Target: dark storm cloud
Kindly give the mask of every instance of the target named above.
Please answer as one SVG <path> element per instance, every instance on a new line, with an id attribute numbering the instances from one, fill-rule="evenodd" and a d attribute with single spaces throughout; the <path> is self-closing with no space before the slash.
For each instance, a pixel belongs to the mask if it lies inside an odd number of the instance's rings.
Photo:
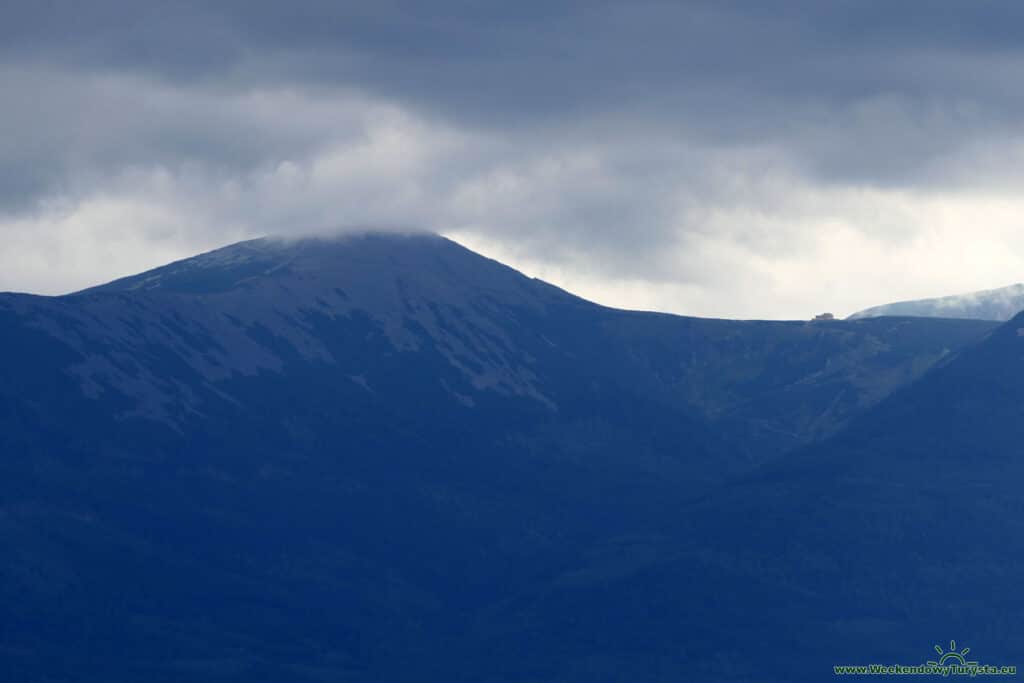
<path id="1" fill-rule="evenodd" d="M 810 171 L 828 177 L 906 181 L 916 173 L 935 175 L 925 166 L 943 152 L 935 140 L 956 129 L 964 142 L 1004 127 L 1016 130 L 1022 98 L 1014 84 L 1020 52 L 1016 33 L 1024 18 L 1024 7 L 1013 3 L 763 2 L 407 2 L 221 2 L 100 0 L 93 2 L 6 2 L 0 29 L 0 54 L 7 63 L 36 63 L 78 71 L 111 70 L 207 87 L 244 88 L 285 85 L 327 89 L 353 87 L 465 125 L 506 129 L 563 123 L 604 111 L 628 112 L 637 126 L 654 126 L 723 141 L 781 140 L 799 152 Z M 201 140 L 207 154 L 250 155 L 229 141 Z M 847 146 L 832 133 L 837 124 L 850 128 L 857 143 Z"/>
<path id="2" fill-rule="evenodd" d="M 950 83 L 976 91 L 986 84 L 942 67 L 941 55 L 996 58 L 1019 50 L 1018 28 L 1024 19 L 1024 8 L 1014 3 L 930 2 L 926 3 L 789 1 L 785 2 L 474 2 L 468 1 L 351 3 L 322 0 L 288 3 L 255 0 L 217 2 L 100 0 L 93 2 L 6 2 L 0 40 L 4 56 L 143 71 L 171 78 L 254 81 L 281 78 L 331 85 L 356 83 L 454 112 L 461 104 L 476 112 L 513 111 L 524 116 L 535 110 L 570 109 L 590 100 L 606 101 L 619 96 L 684 96 L 694 85 L 811 95 L 835 101 L 895 90 L 911 96 L 941 96 Z"/>

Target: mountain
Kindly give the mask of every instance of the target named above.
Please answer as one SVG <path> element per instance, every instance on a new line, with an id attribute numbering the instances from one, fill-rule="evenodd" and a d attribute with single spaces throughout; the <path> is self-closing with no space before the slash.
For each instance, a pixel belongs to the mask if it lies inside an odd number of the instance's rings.
<path id="1" fill-rule="evenodd" d="M 977 319 L 983 320 L 1006 321 L 1012 318 L 1024 309 L 1024 284 L 1018 283 L 1001 288 L 943 297 L 899 302 L 869 308 L 853 314 L 847 319 L 855 319 L 885 316 L 904 316 Z"/>
<path id="2" fill-rule="evenodd" d="M 0 300 L 13 330 L 23 328 L 78 358 L 65 367 L 88 399 L 120 399 L 114 414 L 154 422 L 176 432 L 203 408 L 236 406 L 251 395 L 235 386 L 245 378 L 280 379 L 287 369 L 324 366 L 346 381 L 330 389 L 368 398 L 388 387 L 387 401 L 400 402 L 409 386 L 390 386 L 388 376 L 369 378 L 364 371 L 411 363 L 409 371 L 441 386 L 438 404 L 473 408 L 478 400 L 514 399 L 542 415 L 559 410 L 554 393 L 589 376 L 592 387 L 602 382 L 727 429 L 762 453 L 768 440 L 774 453 L 836 432 L 848 419 L 922 373 L 936 361 L 995 327 L 990 322 L 898 320 L 787 322 L 713 320 L 609 309 L 592 304 L 435 236 L 363 235 L 340 240 L 253 240 L 65 297 L 8 296 Z"/>
<path id="3" fill-rule="evenodd" d="M 1020 456 L 1024 435 L 1024 317 L 1022 313 L 983 340 L 937 365 L 920 380 L 901 389 L 859 417 L 837 436 L 792 454 L 718 488 L 683 513 L 685 520 L 670 536 L 650 542 L 647 555 L 659 559 L 616 586 L 601 586 L 606 599 L 587 616 L 593 624 L 652 609 L 672 617 L 671 624 L 637 633 L 655 650 L 669 651 L 679 640 L 698 643 L 700 678 L 708 680 L 823 680 L 836 665 L 881 663 L 914 665 L 937 659 L 931 646 L 952 641 L 971 647 L 970 659 L 986 664 L 1018 666 L 1024 643 L 1017 626 L 1024 615 L 1024 605 L 1016 589 L 1024 562 L 1024 524 L 1020 493 L 1024 472 Z M 543 610 L 533 618 L 546 624 L 556 616 Z"/>
<path id="4" fill-rule="evenodd" d="M 681 502 L 654 532 L 601 540 L 580 554 L 555 577 L 526 589 L 500 613 L 500 627 L 483 619 L 478 637 L 498 641 L 501 633 L 526 631 L 534 638 L 514 652 L 525 671 L 552 661 L 568 662 L 554 680 L 669 680 L 684 673 L 689 681 L 820 681 L 833 677 L 836 665 L 919 666 L 938 659 L 951 641 L 970 648 L 969 660 L 996 667 L 1019 667 L 1024 641 L 1017 626 L 1024 617 L 1024 604 L 1016 590 L 1024 563 L 1024 521 L 1020 494 L 1024 473 L 1020 456 L 1024 435 L 1024 317 L 1022 313 L 977 344 L 968 346 L 857 418 L 838 435 L 790 454 L 707 491 L 700 500 Z"/>
<path id="5" fill-rule="evenodd" d="M 818 517 L 851 535 L 828 510 L 809 507 L 807 493 L 791 482 L 776 490 L 771 467 L 816 481 L 830 472 L 833 451 L 899 432 L 901 398 L 1009 334 L 984 321 L 898 318 L 810 323 L 712 320 L 605 309 L 435 236 L 366 234 L 330 239 L 248 241 L 62 298 L 0 294 L 0 664 L 4 681 L 469 681 L 676 680 L 680 670 L 750 674 L 747 664 L 779 640 L 778 630 L 816 605 L 786 573 L 791 565 L 819 596 L 829 596 L 812 572 L 831 570 L 826 556 L 803 565 L 788 554 L 750 555 L 771 539 L 796 550 L 785 533 L 812 547 Z M 743 635 L 762 638 L 747 654 L 729 649 Z M 795 606 L 783 609 L 764 592 L 772 589 Z M 927 391 L 909 396 L 926 407 L 937 400 Z M 909 415 L 908 424 L 926 424 L 932 417 Z M 775 518 L 796 526 L 765 528 Z"/>

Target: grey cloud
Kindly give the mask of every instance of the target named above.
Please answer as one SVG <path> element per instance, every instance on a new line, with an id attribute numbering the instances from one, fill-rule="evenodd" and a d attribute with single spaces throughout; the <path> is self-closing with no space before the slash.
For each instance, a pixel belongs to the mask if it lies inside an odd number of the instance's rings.
<path id="1" fill-rule="evenodd" d="M 922 97 L 941 93 L 946 86 L 970 87 L 978 81 L 935 65 L 935 71 L 921 74 L 920 57 L 950 55 L 990 60 L 1020 50 L 1013 27 L 1020 24 L 1024 11 L 1013 4 L 934 2 L 928 4 L 867 2 L 594 2 L 375 2 L 144 2 L 101 0 L 94 2 L 8 2 L 0 42 L 8 59 L 28 58 L 144 72 L 168 78 L 259 83 L 274 78 L 331 85 L 358 84 L 390 98 L 409 98 L 452 114 L 462 108 L 493 115 L 499 110 L 526 117 L 535 112 L 572 111 L 582 103 L 613 102 L 622 97 L 671 97 L 686 101 L 693 88 L 785 93 L 840 102 L 894 90 Z"/>
<path id="2" fill-rule="evenodd" d="M 1024 19 L 1024 10 L 1005 3 L 964 3 L 790 2 L 481 3 L 467 2 L 139 2 L 100 0 L 94 3 L 52 2 L 7 2 L 0 34 L 0 55 L 10 64 L 41 63 L 73 74 L 113 72 L 166 81 L 185 89 L 355 89 L 461 125 L 503 131 L 550 126 L 572 126 L 603 113 L 628 117 L 627 125 L 729 144 L 776 142 L 785 146 L 810 173 L 830 180 L 888 184 L 942 182 L 947 148 L 973 144 L 980 138 L 1019 135 L 1021 52 L 1011 28 Z M 214 116 L 206 132 L 182 135 L 159 119 L 152 122 L 168 157 L 252 157 L 254 136 L 224 128 Z"/>
<path id="3" fill-rule="evenodd" d="M 0 139 L 0 179 L 0 209 L 24 209 L 41 195 L 81 191 L 126 168 L 159 166 L 171 169 L 191 165 L 230 171 L 250 169 L 271 161 L 307 156 L 328 143 L 360 134 L 352 110 L 322 103 L 285 90 L 275 92 L 226 90 L 213 87 L 177 87 L 117 73 L 70 72 L 37 68 L 0 68 L 0 90 L 12 96 L 5 98 Z"/>
<path id="4" fill-rule="evenodd" d="M 310 2 L 298 3 L 98 0 L 93 3 L 8 1 L 0 12 L 0 87 L 5 94 L 0 120 L 0 232 L 40 230 L 39 245 L 69 240 L 105 240 L 127 228 L 176 255 L 250 234 L 315 230 L 343 225 L 418 226 L 488 239 L 527 263 L 562 263 L 593 277 L 708 290 L 738 281 L 762 289 L 787 278 L 775 268 L 803 269 L 821 253 L 821 230 L 848 231 L 847 240 L 907 247 L 919 239 L 935 196 L 1016 190 L 1022 153 L 1020 78 L 1024 55 L 1014 39 L 1024 8 L 993 3 L 755 2 Z M 84 264 L 48 290 L 92 284 Z"/>

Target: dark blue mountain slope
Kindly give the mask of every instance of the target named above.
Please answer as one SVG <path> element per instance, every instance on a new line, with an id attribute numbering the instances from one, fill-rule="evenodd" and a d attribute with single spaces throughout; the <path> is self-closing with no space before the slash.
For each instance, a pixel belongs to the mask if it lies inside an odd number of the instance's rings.
<path id="1" fill-rule="evenodd" d="M 699 503 L 684 506 L 675 525 L 663 524 L 661 536 L 632 541 L 628 556 L 647 558 L 620 575 L 562 590 L 563 577 L 592 576 L 608 546 L 590 552 L 561 578 L 518 596 L 518 628 L 543 630 L 551 637 L 570 626 L 578 642 L 603 642 L 617 664 L 647 655 L 685 669 L 701 680 L 812 681 L 829 679 L 836 664 L 921 664 L 935 659 L 933 647 L 954 641 L 971 648 L 971 661 L 1017 667 L 1024 652 L 1024 604 L 1018 588 L 1024 567 L 1024 318 L 1023 314 L 869 410 L 836 437 L 773 462 L 733 482 L 709 490 Z M 625 648 L 603 625 L 630 622 L 635 649 Z M 518 653 L 526 657 L 539 651 L 531 647 Z M 559 657 L 549 650 L 546 662 Z"/>

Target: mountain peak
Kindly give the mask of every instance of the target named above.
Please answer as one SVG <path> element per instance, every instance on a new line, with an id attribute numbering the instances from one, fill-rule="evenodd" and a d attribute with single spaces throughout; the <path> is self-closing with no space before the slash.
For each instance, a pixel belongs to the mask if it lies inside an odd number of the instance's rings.
<path id="1" fill-rule="evenodd" d="M 447 238 L 434 233 L 362 232 L 335 236 L 294 238 L 266 237 L 240 242 L 79 292 L 75 296 L 115 293 L 126 294 L 173 294 L 220 298 L 245 298 L 250 306 L 257 302 L 278 310 L 318 308 L 328 304 L 335 309 L 359 308 L 408 312 L 417 307 L 416 301 L 462 305 L 491 296 L 530 307 L 550 300 L 551 296 L 575 298 L 560 289 L 528 277 L 506 265 L 476 253 Z"/>
<path id="2" fill-rule="evenodd" d="M 242 287 L 274 274 L 326 274 L 342 272 L 358 264 L 384 262 L 409 268 L 418 260 L 422 263 L 447 251 L 451 257 L 457 251 L 471 253 L 450 240 L 433 233 L 362 232 L 334 236 L 293 238 L 273 236 L 238 242 L 144 272 L 84 290 L 78 293 L 146 291 L 158 291 L 194 294 L 210 294 Z"/>
<path id="3" fill-rule="evenodd" d="M 936 317 L 945 318 L 964 318 L 999 321 L 1009 320 L 1024 309 L 1024 283 L 1017 283 L 1005 287 L 934 298 L 903 301 L 868 308 L 850 315 L 848 319 L 888 316 Z"/>
<path id="4" fill-rule="evenodd" d="M 500 394 L 526 396 L 548 404 L 522 354 L 517 354 L 507 323 L 512 316 L 538 317 L 557 306 L 583 304 L 582 300 L 435 234 L 359 233 L 340 236 L 293 239 L 265 238 L 241 242 L 68 296 L 13 303 L 21 310 L 47 310 L 47 330 L 69 344 L 86 335 L 105 347 L 123 346 L 126 339 L 183 349 L 186 369 L 209 381 L 264 372 L 282 372 L 288 362 L 338 364 L 344 362 L 337 335 L 347 338 L 355 330 L 375 338 L 377 347 L 399 353 L 432 349 L 476 389 L 490 389 Z M 144 412 L 155 416 L 176 400 L 173 392 L 137 386 L 130 369 L 104 363 L 78 369 L 89 391 L 99 393 L 104 382 L 126 395 L 160 405 Z"/>

